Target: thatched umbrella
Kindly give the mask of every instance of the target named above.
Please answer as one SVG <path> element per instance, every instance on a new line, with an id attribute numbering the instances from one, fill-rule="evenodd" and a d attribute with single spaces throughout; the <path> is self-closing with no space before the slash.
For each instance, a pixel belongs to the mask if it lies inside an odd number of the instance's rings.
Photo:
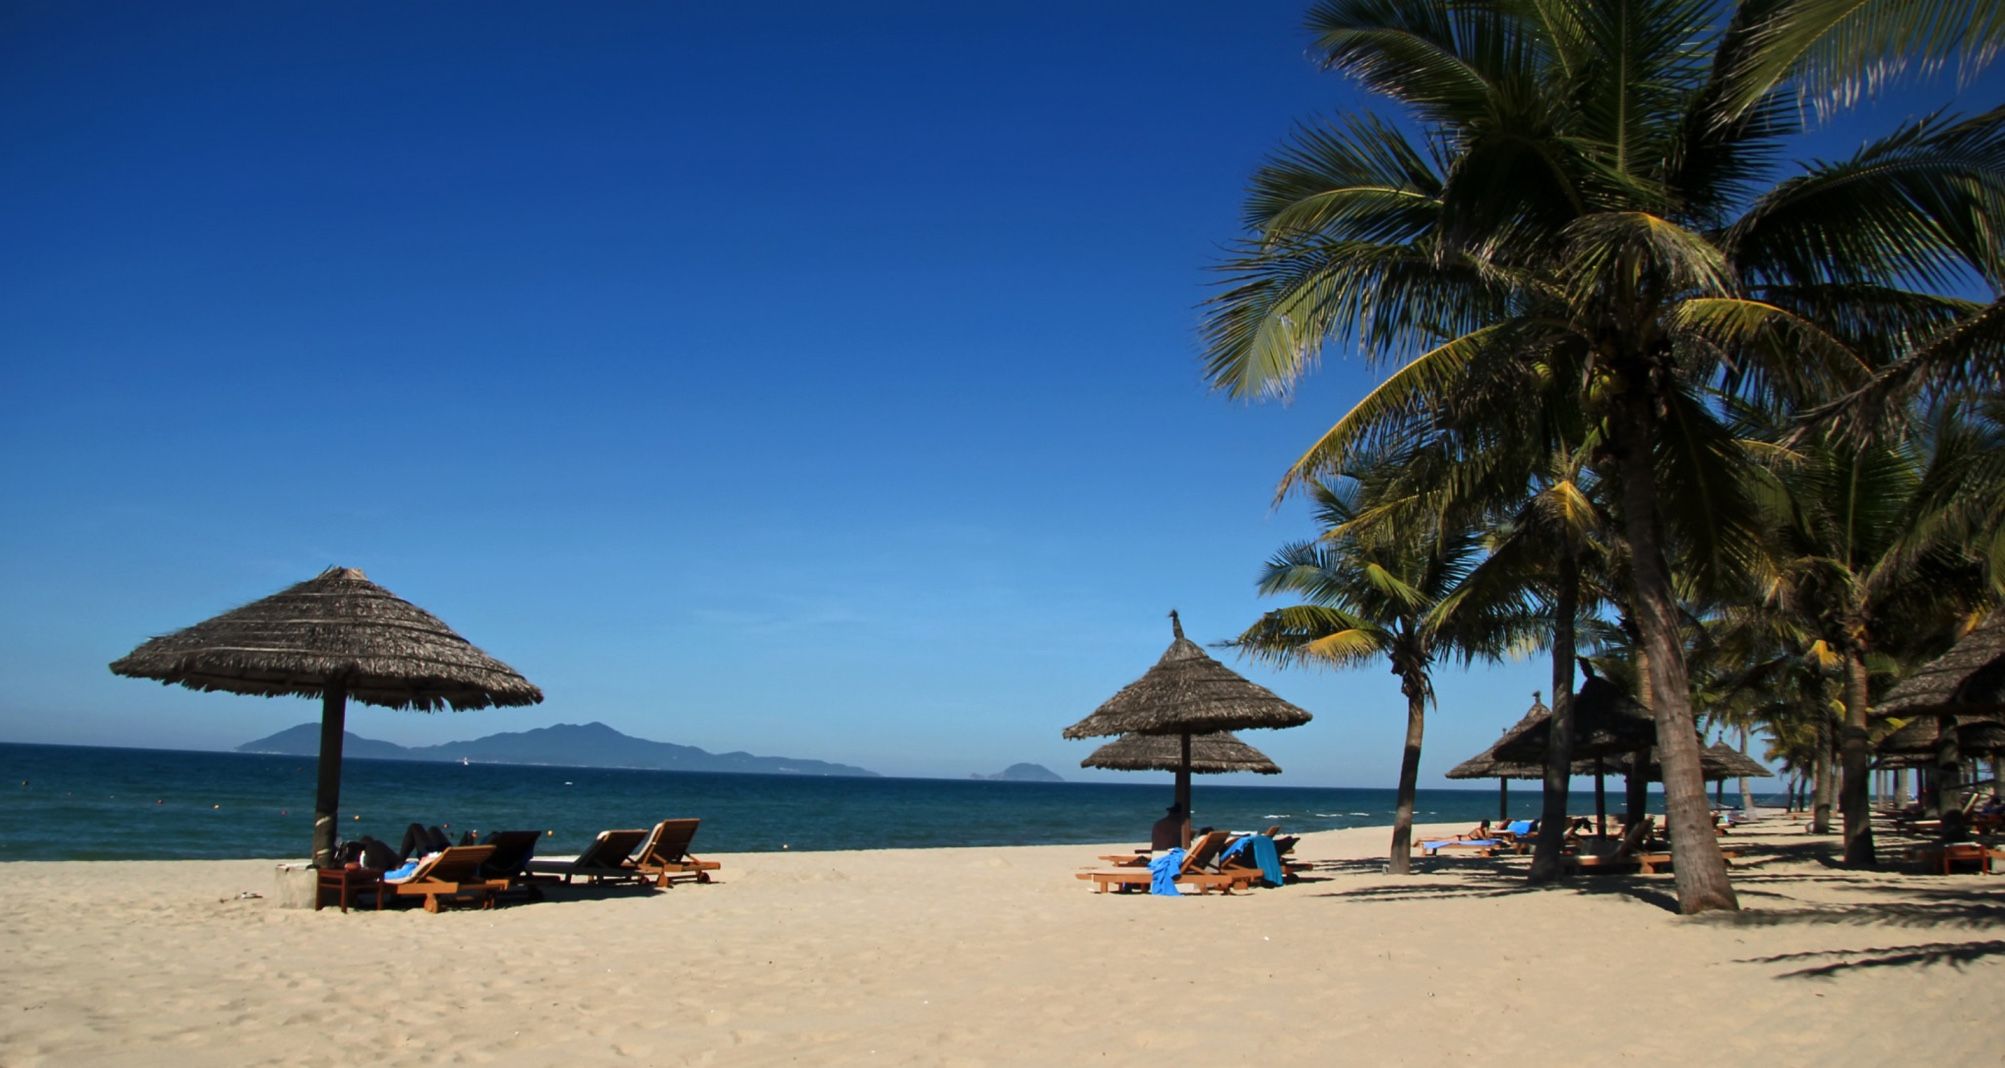
<path id="1" fill-rule="evenodd" d="M 357 569 L 329 568 L 317 577 L 185 629 L 151 639 L 109 666 L 115 674 L 184 685 L 193 689 L 265 696 L 319 696 L 324 701 L 312 856 L 315 867 L 330 865 L 333 856 L 346 702 L 350 698 L 373 705 L 429 711 L 533 704 L 542 701 L 542 692 L 513 669 L 473 646 L 435 617 L 372 583 Z"/>
<path id="2" fill-rule="evenodd" d="M 1611 758 L 1626 757 L 1654 746 L 1656 739 L 1655 723 L 1649 712 L 1613 682 L 1594 673 L 1588 660 L 1579 660 L 1585 678 L 1573 701 L 1575 734 L 1572 753 L 1575 773 L 1591 771 L 1595 776 L 1595 794 L 1598 829 L 1606 831 L 1605 773 Z M 1544 766 L 1551 733 L 1550 716 L 1529 716 L 1492 746 L 1492 752 L 1503 762 Z M 1641 793 L 1631 792 L 1631 808 L 1641 803 Z M 1642 784 L 1632 781 L 1639 791 Z"/>
<path id="3" fill-rule="evenodd" d="M 1171 611 L 1174 640 L 1156 664 L 1082 720 L 1064 729 L 1063 738 L 1075 739 L 1127 734 L 1175 736 L 1181 738 L 1175 802 L 1190 813 L 1190 769 L 1191 735 L 1243 729 L 1291 727 L 1310 721 L 1311 714 L 1231 671 L 1184 637 L 1177 612 Z"/>
<path id="4" fill-rule="evenodd" d="M 1988 618 L 1957 642 L 1947 653 L 1923 666 L 1892 689 L 1873 709 L 1875 717 L 1906 717 L 1929 713 L 1944 713 L 1962 716 L 2005 716 L 2005 611 L 1993 611 Z"/>
<path id="5" fill-rule="evenodd" d="M 1080 762 L 1082 767 L 1127 770 L 1178 771 L 1182 763 L 1180 739 L 1165 735 L 1126 735 L 1099 748 Z M 1192 736 L 1190 740 L 1190 772 L 1195 773 L 1249 772 L 1267 775 L 1279 774 L 1282 769 L 1263 753 L 1228 731 Z"/>
<path id="6" fill-rule="evenodd" d="M 1474 779 L 1495 778 L 1499 780 L 1499 822 L 1508 822 L 1508 780 L 1513 779 L 1544 779 L 1544 765 L 1518 761 L 1504 761 L 1497 756 L 1496 748 L 1505 740 L 1521 734 L 1535 724 L 1547 720 L 1551 714 L 1550 709 L 1542 702 L 1542 693 L 1535 691 L 1532 705 L 1518 723 L 1507 729 L 1497 743 L 1446 772 L 1446 777 L 1452 779 Z"/>
<path id="7" fill-rule="evenodd" d="M 1940 751 L 1947 735 L 1954 741 L 1956 752 L 1965 755 L 2005 752 L 2005 723 L 1988 717 L 1923 715 L 1915 718 L 1878 742 L 1880 753 L 1910 757 L 1932 756 Z"/>
<path id="8" fill-rule="evenodd" d="M 1701 778 L 1706 781 L 1722 781 L 1735 778 L 1761 778 L 1772 777 L 1773 773 L 1764 766 L 1721 742 L 1700 749 Z M 1648 753 L 1648 759 L 1640 771 L 1646 782 L 1662 782 L 1662 770 L 1654 746 Z M 1635 770 L 1634 755 L 1609 762 L 1609 769 L 1628 775 Z"/>

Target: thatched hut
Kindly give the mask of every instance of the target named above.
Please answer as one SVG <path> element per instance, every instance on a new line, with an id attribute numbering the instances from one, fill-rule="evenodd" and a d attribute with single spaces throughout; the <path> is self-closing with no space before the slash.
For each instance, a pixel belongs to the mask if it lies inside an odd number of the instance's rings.
<path id="1" fill-rule="evenodd" d="M 474 646 L 435 617 L 368 580 L 360 570 L 335 567 L 314 578 L 182 630 L 151 639 L 109 666 L 113 673 L 192 688 L 270 697 L 285 695 L 323 698 L 323 708 L 313 846 L 315 866 L 332 863 L 346 702 L 350 698 L 369 704 L 426 711 L 534 704 L 542 700 L 542 692 L 512 668 Z"/>
<path id="2" fill-rule="evenodd" d="M 1126 734 L 1172 736 L 1181 739 L 1175 801 L 1189 813 L 1191 736 L 1242 729 L 1293 727 L 1310 721 L 1311 714 L 1225 667 L 1184 636 L 1177 612 L 1170 612 L 1174 639 L 1157 663 L 1082 720 L 1062 730 L 1063 738 L 1076 739 Z"/>

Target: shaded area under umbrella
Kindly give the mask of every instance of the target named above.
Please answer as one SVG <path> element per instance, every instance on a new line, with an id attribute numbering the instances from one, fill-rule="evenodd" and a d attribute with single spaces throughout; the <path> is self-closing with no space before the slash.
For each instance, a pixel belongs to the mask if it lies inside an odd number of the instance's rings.
<path id="1" fill-rule="evenodd" d="M 1157 663 L 1082 720 L 1064 729 L 1061 736 L 1073 740 L 1112 735 L 1159 735 L 1179 738 L 1175 802 L 1190 814 L 1191 736 L 1242 729 L 1293 727 L 1310 721 L 1311 714 L 1225 667 L 1184 636 L 1177 612 L 1170 612 L 1174 639 Z"/>
<path id="2" fill-rule="evenodd" d="M 512 668 L 480 650 L 430 614 L 369 581 L 359 569 L 333 567 L 314 578 L 179 631 L 151 639 L 109 666 L 113 673 L 192 688 L 262 696 L 319 696 L 323 702 L 313 849 L 315 867 L 332 864 L 339 793 L 346 702 L 350 698 L 372 705 L 428 711 L 537 704 L 543 693 Z"/>

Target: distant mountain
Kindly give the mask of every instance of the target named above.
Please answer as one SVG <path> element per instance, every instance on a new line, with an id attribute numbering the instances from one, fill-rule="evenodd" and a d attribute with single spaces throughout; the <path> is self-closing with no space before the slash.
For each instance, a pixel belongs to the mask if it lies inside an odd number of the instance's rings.
<path id="1" fill-rule="evenodd" d="M 1064 782 L 1063 778 L 1041 765 L 1030 763 L 1017 763 L 996 774 L 988 775 L 975 774 L 973 778 L 991 781 L 1047 782 Z"/>
<path id="2" fill-rule="evenodd" d="M 411 747 L 344 734 L 344 755 L 372 759 L 630 768 L 690 771 L 876 777 L 877 773 L 858 767 L 815 760 L 753 755 L 740 751 L 715 755 L 700 748 L 636 738 L 597 722 L 583 725 L 562 724 L 519 732 L 499 733 L 468 741 Z M 236 747 L 238 752 L 312 756 L 318 754 L 320 727 L 315 723 L 306 723 Z"/>

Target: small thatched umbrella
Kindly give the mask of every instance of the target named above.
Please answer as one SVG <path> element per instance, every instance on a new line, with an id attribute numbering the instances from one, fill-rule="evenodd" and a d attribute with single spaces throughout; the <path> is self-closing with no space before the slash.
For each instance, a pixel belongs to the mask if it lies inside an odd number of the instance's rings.
<path id="1" fill-rule="evenodd" d="M 1311 714 L 1231 671 L 1184 637 L 1177 612 L 1171 611 L 1174 640 L 1156 664 L 1082 720 L 1064 729 L 1063 738 L 1075 739 L 1127 734 L 1176 736 L 1181 738 L 1175 802 L 1189 814 L 1191 735 L 1243 729 L 1291 727 L 1310 721 Z"/>
<path id="2" fill-rule="evenodd" d="M 1179 771 L 1182 763 L 1180 739 L 1165 735 L 1126 735 L 1097 749 L 1081 761 L 1081 767 L 1127 770 Z M 1249 772 L 1267 775 L 1279 774 L 1282 769 L 1263 753 L 1228 731 L 1190 737 L 1190 772 L 1195 773 Z"/>
<path id="3" fill-rule="evenodd" d="M 1705 778 L 1720 780 L 1746 778 L 1771 778 L 1775 774 L 1765 766 L 1721 741 L 1716 741 L 1701 753 L 1702 772 Z"/>
<path id="4" fill-rule="evenodd" d="M 338 802 L 346 702 L 350 698 L 373 705 L 431 711 L 540 703 L 543 693 L 513 669 L 473 646 L 435 617 L 369 581 L 359 569 L 329 568 L 317 577 L 185 629 L 151 639 L 109 667 L 116 674 L 184 685 L 193 689 L 265 696 L 319 696 L 323 704 L 313 847 L 314 866 L 332 864 Z"/>
<path id="5" fill-rule="evenodd" d="M 1994 611 L 1987 619 L 1962 638 L 1946 653 L 1925 665 L 1894 687 L 1873 709 L 1875 717 L 1907 717 L 1930 713 L 1944 713 L 1962 716 L 2005 716 L 2005 611 Z"/>
<path id="6" fill-rule="evenodd" d="M 1495 778 L 1499 780 L 1499 823 L 1508 821 L 1508 780 L 1513 779 L 1543 779 L 1545 770 L 1542 764 L 1500 760 L 1496 754 L 1497 745 L 1548 719 L 1552 713 L 1542 700 L 1542 694 L 1535 690 L 1533 703 L 1519 722 L 1506 730 L 1497 743 L 1446 772 L 1446 777 L 1452 779 L 1474 779 Z"/>

